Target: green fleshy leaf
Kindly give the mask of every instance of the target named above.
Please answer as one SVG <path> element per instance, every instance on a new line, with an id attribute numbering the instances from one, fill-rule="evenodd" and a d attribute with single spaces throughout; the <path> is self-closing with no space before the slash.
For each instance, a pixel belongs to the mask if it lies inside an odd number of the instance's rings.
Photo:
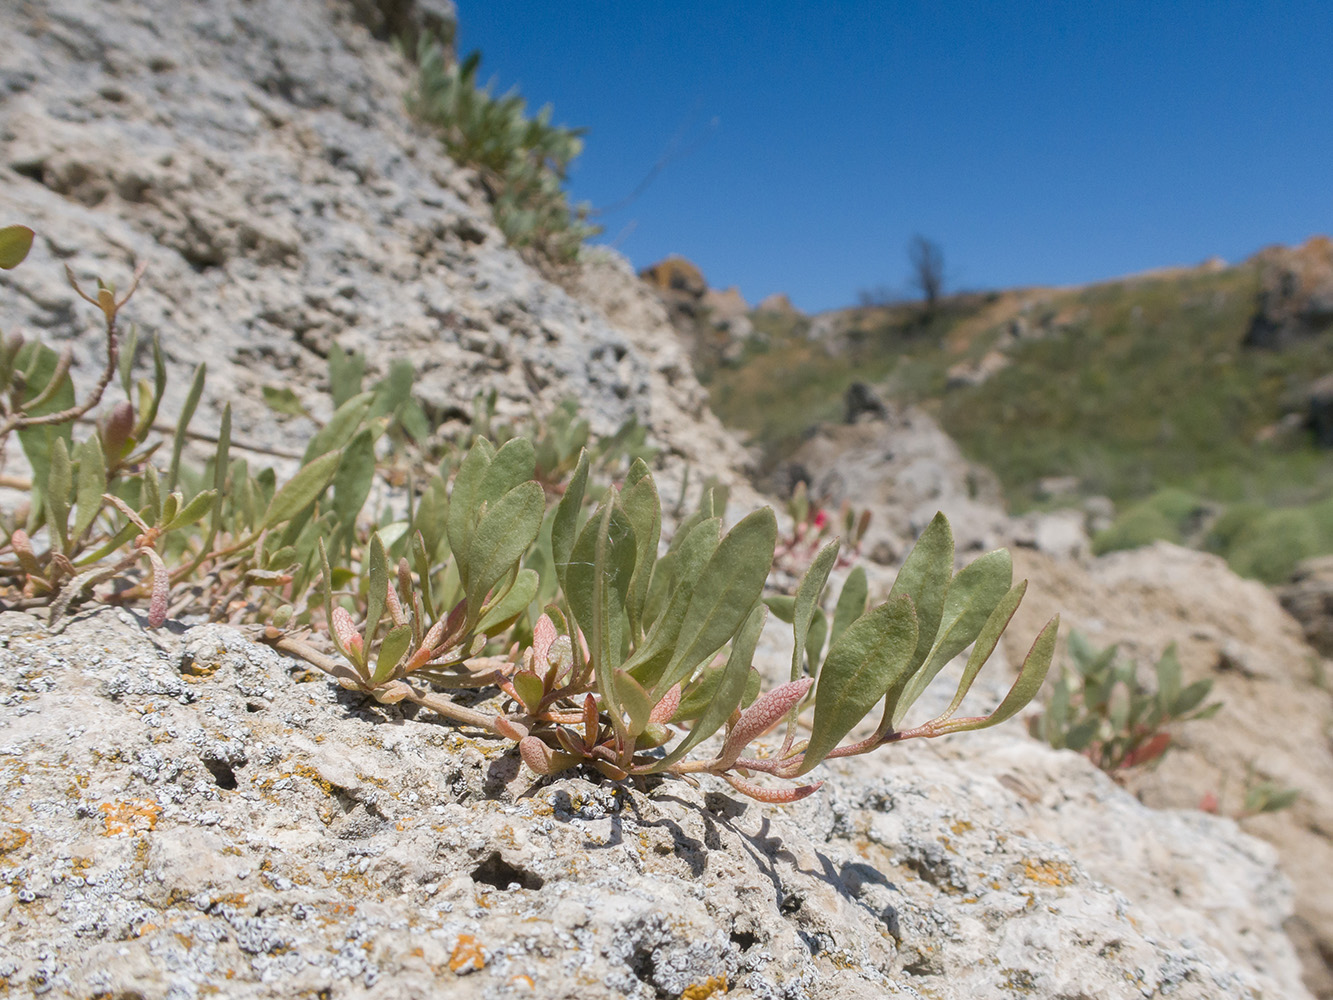
<path id="1" fill-rule="evenodd" d="M 828 755 L 884 695 L 907 678 L 918 639 L 916 616 L 910 596 L 900 594 L 852 623 L 831 647 L 820 672 L 815 693 L 815 711 L 810 738 L 799 774 L 807 773 Z"/>
<path id="2" fill-rule="evenodd" d="M 514 438 L 504 444 L 492 457 L 479 487 L 478 498 L 482 503 L 492 503 L 521 484 L 534 478 L 535 466 L 535 456 L 533 444 L 525 438 Z"/>
<path id="3" fill-rule="evenodd" d="M 86 530 L 92 525 L 103 504 L 102 496 L 107 488 L 105 460 L 99 438 L 95 433 L 79 445 L 77 450 L 78 476 L 75 520 L 72 533 L 74 538 L 81 538 Z"/>
<path id="4" fill-rule="evenodd" d="M 620 706 L 612 700 L 615 694 L 613 671 L 621 665 L 625 618 L 625 605 L 636 556 L 636 545 L 632 525 L 619 502 L 617 492 L 612 487 L 599 515 L 588 526 L 596 529 L 593 535 L 592 615 L 587 633 L 591 657 L 599 690 L 609 702 L 608 711 L 614 720 L 619 720 Z M 576 561 L 583 548 L 582 537 L 575 551 Z"/>
<path id="5" fill-rule="evenodd" d="M 288 386 L 277 387 L 266 385 L 261 388 L 264 403 L 273 411 L 278 414 L 299 417 L 310 417 L 309 412 L 293 389 Z"/>
<path id="6" fill-rule="evenodd" d="M 0 228 L 0 269 L 9 270 L 19 265 L 26 257 L 33 243 L 34 231 L 24 225 L 9 225 Z"/>
<path id="7" fill-rule="evenodd" d="M 1057 615 L 1046 625 L 1038 636 L 1025 659 L 1018 677 L 1002 702 L 991 714 L 983 718 L 951 720 L 938 727 L 938 733 L 948 733 L 979 730 L 1000 724 L 1015 715 L 1033 699 L 1040 689 L 1049 668 L 1055 646 L 1059 620 Z"/>
<path id="8" fill-rule="evenodd" d="M 58 353 L 36 341 L 28 341 L 22 345 L 15 359 L 15 368 L 24 373 L 25 383 L 23 412 L 29 416 L 42 416 L 68 409 L 75 405 L 75 390 L 67 373 L 51 396 L 39 405 L 29 407 L 25 405 L 43 394 L 56 373 L 60 358 Z M 68 447 L 72 440 L 72 426 L 68 424 L 31 427 L 17 432 L 22 449 L 33 471 L 32 481 L 38 494 L 44 490 L 49 473 L 50 453 L 56 438 L 63 439 Z M 41 497 L 34 495 L 33 510 L 34 516 L 42 506 Z"/>
<path id="9" fill-rule="evenodd" d="M 370 539 L 368 569 L 367 612 L 363 634 L 364 650 L 363 662 L 368 662 L 369 651 L 374 643 L 387 601 L 387 592 L 390 584 L 386 550 L 377 532 Z"/>
<path id="10" fill-rule="evenodd" d="M 622 670 L 617 669 L 612 676 L 615 687 L 616 699 L 629 718 L 628 731 L 630 735 L 636 737 L 643 733 L 650 720 L 650 716 L 656 702 L 631 675 Z"/>
<path id="11" fill-rule="evenodd" d="M 652 629 L 626 664 L 626 669 L 630 670 L 640 682 L 661 696 L 670 685 L 661 685 L 660 679 L 678 648 L 678 638 L 696 586 L 719 547 L 721 530 L 720 518 L 708 518 L 695 524 L 688 537 L 669 557 L 672 561 L 669 566 L 671 579 L 665 582 L 661 593 L 667 604 L 661 613 L 655 615 Z"/>
<path id="12" fill-rule="evenodd" d="M 835 540 L 821 550 L 803 577 L 793 601 L 792 614 L 788 620 L 794 627 L 794 645 L 790 679 L 794 681 L 801 677 L 806 644 L 813 619 L 818 609 L 819 599 L 835 564 L 841 542 Z M 865 600 L 862 596 L 860 610 L 864 610 Z M 847 595 L 847 585 L 844 585 L 843 596 Z M 865 576 L 863 570 L 860 577 L 864 582 Z M 838 604 L 841 610 L 842 600 L 841 596 Z"/>
<path id="13" fill-rule="evenodd" d="M 442 477 L 435 475 L 428 482 L 418 502 L 414 524 L 421 534 L 427 565 L 444 558 L 447 553 L 443 551 L 447 537 L 447 530 L 449 503 L 446 483 Z"/>
<path id="14" fill-rule="evenodd" d="M 517 672 L 514 676 L 512 682 L 521 704 L 528 713 L 536 713 L 545 694 L 545 688 L 542 678 L 534 671 L 525 669 Z"/>
<path id="15" fill-rule="evenodd" d="M 939 719 L 948 719 L 957 711 L 979 672 L 994 650 L 1001 636 L 1017 609 L 1026 591 L 1028 581 L 1024 580 L 1010 589 L 991 612 L 981 630 L 966 664 L 956 692 L 949 706 Z M 901 718 L 901 712 L 897 712 L 893 725 L 895 730 Z"/>
<path id="16" fill-rule="evenodd" d="M 1182 689 L 1182 668 L 1176 653 L 1175 645 L 1171 644 L 1164 652 L 1156 665 L 1157 683 L 1157 702 L 1165 710 L 1169 710 L 1179 697 Z"/>
<path id="17" fill-rule="evenodd" d="M 373 390 L 374 398 L 370 413 L 371 418 L 390 416 L 411 398 L 411 389 L 415 376 L 414 367 L 411 362 L 405 359 L 397 359 L 390 364 L 389 370 L 385 377 L 376 384 Z"/>
<path id="18" fill-rule="evenodd" d="M 815 608 L 812 618 L 811 625 L 806 638 L 806 656 L 809 673 L 813 676 L 818 676 L 827 640 L 829 627 L 827 617 L 820 609 Z"/>
<path id="19" fill-rule="evenodd" d="M 181 458 L 187 435 L 188 427 L 195 413 L 203 391 L 206 375 L 206 364 L 201 363 L 196 368 L 188 394 L 179 416 L 173 441 L 172 453 L 167 478 L 167 491 L 175 490 L 178 481 Z"/>
<path id="20" fill-rule="evenodd" d="M 628 595 L 627 608 L 631 636 L 636 640 L 643 636 L 642 618 L 660 539 L 661 527 L 661 509 L 659 496 L 647 465 L 640 459 L 636 459 L 626 479 L 625 488 L 621 494 L 621 502 L 634 529 L 637 548 L 635 570 Z"/>
<path id="21" fill-rule="evenodd" d="M 43 495 L 46 504 L 48 529 L 52 532 L 54 543 L 61 551 L 68 551 L 68 535 L 69 497 L 73 487 L 73 472 L 69 455 L 64 438 L 55 438 L 50 455 L 50 463 Z"/>
<path id="22" fill-rule="evenodd" d="M 525 612 L 536 597 L 541 581 L 539 576 L 533 569 L 519 569 L 513 584 L 499 599 L 494 601 L 483 612 L 475 627 L 478 632 L 488 635 L 497 635 L 506 630 L 519 617 Z"/>
<path id="23" fill-rule="evenodd" d="M 450 548 L 457 558 L 465 558 L 469 552 L 472 534 L 480 513 L 483 500 L 481 494 L 482 483 L 494 452 L 493 446 L 483 438 L 479 438 L 469 450 L 459 468 L 454 480 L 449 500 L 447 530 Z"/>
<path id="24" fill-rule="evenodd" d="M 695 585 L 679 631 L 676 651 L 654 690 L 665 690 L 688 677 L 719 650 L 745 621 L 759 599 L 771 565 L 777 537 L 776 520 L 771 508 L 763 508 L 742 519 L 722 540 Z"/>
<path id="25" fill-rule="evenodd" d="M 1185 715 L 1201 704 L 1211 691 L 1212 681 L 1206 678 L 1191 684 L 1184 688 L 1171 704 L 1171 714 L 1177 718 Z"/>
<path id="26" fill-rule="evenodd" d="M 308 444 L 303 457 L 303 464 L 307 464 L 317 457 L 343 448 L 356 432 L 369 413 L 374 393 L 365 392 L 351 398 L 337 408 L 327 424 L 314 435 Z"/>
<path id="27" fill-rule="evenodd" d="M 503 577 L 512 571 L 539 533 L 544 512 L 544 493 L 537 483 L 530 481 L 520 484 L 487 506 L 471 536 L 466 561 L 466 595 L 470 609 L 480 611 L 490 589 Z"/>
<path id="28" fill-rule="evenodd" d="M 361 392 L 366 360 L 364 355 L 358 352 L 349 355 L 335 342 L 331 348 L 328 358 L 330 382 L 330 390 L 335 409 L 339 408 L 345 403 Z"/>
<path id="29" fill-rule="evenodd" d="M 581 453 L 575 470 L 557 507 L 551 533 L 553 559 L 562 588 L 568 593 L 569 588 L 567 580 L 569 566 L 578 536 L 578 521 L 586 489 L 589 471 L 589 457 L 586 450 Z"/>
<path id="30" fill-rule="evenodd" d="M 342 451 L 333 479 L 333 499 L 332 506 L 338 523 L 343 526 L 353 526 L 370 492 L 375 474 L 375 434 L 370 427 L 362 427 Z"/>
<path id="31" fill-rule="evenodd" d="M 960 571 L 949 585 L 937 636 L 926 660 L 913 675 L 895 702 L 886 705 L 886 717 L 894 728 L 946 664 L 977 639 L 991 613 L 1009 591 L 1012 581 L 1012 560 L 1007 550 L 996 550 L 980 557 Z"/>
<path id="32" fill-rule="evenodd" d="M 333 479 L 341 459 L 340 453 L 335 451 L 324 454 L 302 467 L 282 488 L 277 491 L 268 505 L 264 521 L 265 528 L 272 528 L 290 520 L 314 504 Z"/>
<path id="33" fill-rule="evenodd" d="M 705 694 L 708 699 L 705 707 L 687 736 L 663 758 L 649 768 L 650 772 L 661 772 L 683 758 L 687 753 L 719 730 L 741 704 L 751 680 L 752 671 L 750 665 L 767 617 L 767 607 L 758 602 L 737 632 L 725 665 L 717 674 L 705 673 L 704 682 L 707 686 Z M 690 702 L 699 699 L 684 698 L 681 704 L 682 709 Z M 678 710 L 677 718 L 687 717 Z"/>
<path id="34" fill-rule="evenodd" d="M 916 611 L 919 628 L 918 647 L 912 661 L 911 671 L 916 671 L 926 659 L 938 633 L 949 586 L 953 576 L 954 542 L 951 527 L 942 513 L 937 513 L 909 553 L 889 595 L 890 599 L 901 594 L 911 596 Z"/>
<path id="35" fill-rule="evenodd" d="M 389 680 L 409 647 L 412 639 L 412 628 L 410 624 L 405 623 L 391 628 L 382 642 L 376 662 L 376 668 L 372 678 L 372 683 L 377 686 Z"/>
<path id="36" fill-rule="evenodd" d="M 835 607 L 830 635 L 830 642 L 835 644 L 845 628 L 866 612 L 868 601 L 868 585 L 864 567 L 857 566 L 849 574 L 844 584 Z"/>

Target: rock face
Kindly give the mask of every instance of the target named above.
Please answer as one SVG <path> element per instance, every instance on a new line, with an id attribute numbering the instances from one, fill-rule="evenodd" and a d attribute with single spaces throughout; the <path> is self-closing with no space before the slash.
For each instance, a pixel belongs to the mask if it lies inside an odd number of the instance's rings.
<path id="1" fill-rule="evenodd" d="M 1307 997 L 1284 925 L 1292 904 L 1271 849 L 1221 817 L 1147 809 L 1083 761 L 1028 741 L 1020 728 L 830 766 L 821 794 L 786 810 L 741 803 L 711 784 L 619 789 L 578 775 L 536 783 L 505 747 L 419 713 L 371 706 L 225 627 L 147 629 L 131 613 L 101 609 L 75 618 L 56 636 L 24 614 L 0 615 L 0 982 L 13 994 L 136 997 L 675 997 L 934 997 Z M 25 266 L 0 277 L 0 323 L 74 345 L 79 377 L 91 377 L 102 341 L 58 273 L 60 263 L 123 284 L 138 260 L 151 268 L 129 314 L 145 335 L 159 334 L 174 378 L 165 413 L 180 405 L 193 365 L 209 362 L 204 422 L 232 403 L 238 433 L 265 445 L 305 439 L 309 422 L 276 418 L 259 400 L 264 385 L 290 387 L 317 409 L 330 345 L 366 352 L 375 375 L 399 357 L 415 363 L 422 400 L 438 417 L 464 419 L 474 393 L 495 387 L 502 416 L 540 415 L 571 394 L 602 432 L 633 414 L 646 422 L 675 463 L 734 481 L 746 456 L 712 417 L 664 311 L 614 255 L 601 254 L 554 285 L 502 244 L 475 176 L 451 163 L 401 112 L 409 71 L 375 35 L 449 13 L 441 0 L 212 0 L 208 3 L 24 0 L 0 5 L 0 219 L 32 224 L 40 240 Z M 898 453 L 918 500 L 883 512 L 899 548 L 942 505 L 970 532 L 962 547 L 989 547 L 1002 539 L 988 481 L 938 473 L 925 459 L 953 446 L 923 421 L 915 445 Z M 1301 868 L 1303 916 L 1323 943 L 1308 896 L 1323 881 Z M 785 670 L 780 642 L 760 662 L 772 678 Z"/>
<path id="2" fill-rule="evenodd" d="M 234 406 L 237 435 L 271 442 L 310 434 L 310 423 L 296 417 L 279 424 L 260 400 L 265 385 L 292 387 L 316 409 L 328 403 L 312 389 L 326 376 L 325 356 L 333 343 L 368 354 L 373 378 L 399 357 L 414 362 L 422 404 L 439 417 L 465 419 L 476 393 L 494 387 L 501 418 L 547 412 L 564 397 L 577 396 L 595 429 L 607 433 L 632 414 L 648 425 L 661 444 L 710 474 L 733 477 L 745 456 L 717 424 L 660 310 L 635 327 L 615 328 L 601 312 L 545 279 L 502 243 L 474 174 L 458 168 L 402 111 L 410 69 L 370 32 L 441 7 L 394 0 L 325 3 L 227 0 L 201 5 L 162 2 L 120 9 L 82 0 L 0 6 L 0 33 L 8 42 L 0 82 L 0 218 L 28 223 L 39 235 L 28 262 L 0 278 L 0 324 L 53 339 L 76 336 L 76 373 L 95 374 L 101 337 L 63 280 L 63 260 L 85 281 L 96 275 L 124 286 L 136 261 L 150 268 L 128 314 L 145 339 L 159 334 L 174 379 L 166 407 L 180 406 L 194 365 L 208 360 L 209 379 L 199 423 L 217 422 L 223 400 Z M 586 281 L 620 287 L 636 284 L 628 268 L 607 253 Z"/>
<path id="3" fill-rule="evenodd" d="M 537 783 L 500 740 L 476 739 L 428 715 L 368 705 L 224 626 L 150 634 L 129 613 L 105 609 L 78 618 L 56 637 L 24 614 L 0 616 L 0 963 L 4 984 L 16 992 L 161 998 L 185 996 L 586 997 L 880 998 L 1141 997 L 1305 998 L 1281 923 L 1290 904 L 1268 848 L 1220 818 L 1146 809 L 1077 756 L 1052 752 L 1014 730 L 983 736 L 974 746 L 913 747 L 839 767 L 818 795 L 786 810 L 743 803 L 714 789 L 670 781 L 637 792 L 574 776 Z"/>
<path id="4" fill-rule="evenodd" d="M 1322 557 L 1304 561 L 1288 583 L 1276 589 L 1282 605 L 1300 624 L 1309 643 L 1325 658 L 1333 659 L 1333 557 Z"/>
<path id="5" fill-rule="evenodd" d="M 1270 349 L 1280 348 L 1333 329 L 1333 242 L 1327 237 L 1317 235 L 1296 249 L 1274 248 L 1260 254 L 1262 266 L 1260 299 L 1257 310 L 1245 339 L 1246 346 Z"/>
<path id="6" fill-rule="evenodd" d="M 1328 893 L 1327 872 L 1333 868 L 1333 729 L 1333 700 L 1318 653 L 1305 643 L 1300 625 L 1285 612 L 1272 591 L 1255 581 L 1239 579 L 1219 557 L 1160 542 L 1147 548 L 1110 554 L 1081 567 L 1029 550 L 1016 549 L 1016 576 L 1030 578 L 1029 594 L 1012 627 L 1015 637 L 1025 635 L 1058 608 L 1066 625 L 1083 631 L 1098 647 L 1115 643 L 1142 664 L 1154 662 L 1170 642 L 1177 644 L 1187 683 L 1207 676 L 1213 680 L 1212 698 L 1225 706 L 1214 718 L 1177 727 L 1174 746 L 1158 767 L 1124 773 L 1125 784 L 1150 805 L 1175 808 L 1195 807 L 1207 796 L 1216 796 L 1223 814 L 1242 814 L 1246 789 L 1263 780 L 1301 792 L 1291 809 L 1242 819 L 1241 827 L 1272 842 L 1296 887 L 1295 919 L 1288 925 L 1304 959 L 1307 985 L 1321 997 L 1333 996 L 1333 904 Z M 1016 641 L 1010 655 L 1023 653 Z"/>

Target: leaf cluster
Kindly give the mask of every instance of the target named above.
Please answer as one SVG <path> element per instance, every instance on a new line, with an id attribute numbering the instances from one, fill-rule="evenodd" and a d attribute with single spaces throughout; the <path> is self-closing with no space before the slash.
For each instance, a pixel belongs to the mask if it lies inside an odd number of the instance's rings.
<path id="1" fill-rule="evenodd" d="M 523 98 L 513 91 L 498 97 L 492 93 L 493 84 L 479 85 L 477 79 L 481 56 L 476 50 L 460 62 L 451 59 L 444 48 L 424 38 L 418 52 L 416 89 L 407 98 L 408 111 L 438 131 L 447 151 L 458 163 L 479 169 L 492 203 L 495 220 L 511 246 L 530 246 L 554 262 L 572 262 L 584 240 L 601 230 L 588 222 L 589 210 L 586 204 L 571 208 L 562 186 L 572 162 L 581 153 L 584 130 L 552 125 L 549 104 L 529 118 Z"/>
<path id="2" fill-rule="evenodd" d="M 1190 720 L 1209 718 L 1221 708 L 1221 702 L 1204 705 L 1213 685 L 1209 677 L 1184 686 L 1181 667 L 1173 644 L 1164 651 L 1154 668 L 1156 683 L 1152 686 L 1140 680 L 1135 662 L 1118 657 L 1118 647 L 1094 648 L 1080 632 L 1070 632 L 1068 645 L 1073 671 L 1063 669 L 1042 714 L 1031 722 L 1032 733 L 1057 748 L 1069 748 L 1087 756 L 1108 774 L 1157 760 L 1171 747 L 1172 738 L 1166 726 Z"/>
<path id="3" fill-rule="evenodd" d="M 424 467 L 422 445 L 438 436 L 411 391 L 413 370 L 400 364 L 365 389 L 366 359 L 334 350 L 329 358 L 333 416 L 318 424 L 289 479 L 238 456 L 258 450 L 233 438 L 229 406 L 214 437 L 190 430 L 207 375 L 200 365 L 173 425 L 158 425 L 167 369 L 155 343 L 151 378 L 132 378 L 137 336 L 120 337 L 117 316 L 129 297 L 99 282 L 94 296 L 70 278 L 76 290 L 103 318 L 108 360 L 95 392 L 76 401 L 67 356 L 21 342 L 11 354 L 4 431 L 16 431 L 33 472 L 29 508 L 3 518 L 0 589 L 10 606 L 49 607 L 53 623 L 86 597 L 147 606 L 150 627 L 184 614 L 254 626 L 257 637 L 309 661 L 344 686 L 385 704 L 412 701 L 448 719 L 510 738 L 539 775 L 585 766 L 613 778 L 714 773 L 744 794 L 775 803 L 795 800 L 819 787 L 760 785 L 754 775 L 799 779 L 826 759 L 868 752 L 891 742 L 995 726 L 1020 710 L 1039 688 L 1050 661 L 1057 622 L 1041 631 L 1009 694 L 987 716 L 955 716 L 1023 596 L 1005 551 L 983 556 L 956 573 L 949 523 L 938 515 L 909 555 L 885 603 L 871 607 L 864 571 L 852 571 L 830 613 L 823 597 L 842 545 L 837 539 L 821 547 L 792 597 L 764 595 L 779 547 L 776 517 L 765 507 L 724 530 L 726 490 L 706 484 L 698 505 L 664 541 L 662 506 L 637 423 L 599 443 L 569 404 L 531 438 L 517 433 L 497 444 L 481 434 Z M 790 679 L 764 693 L 752 660 L 770 609 L 795 629 Z M 948 709 L 927 722 L 907 725 L 905 715 L 943 668 L 972 646 Z M 115 380 L 125 396 L 101 417 L 80 421 Z M 276 410 L 309 416 L 298 398 L 280 390 L 268 396 Z M 754 750 L 751 745 L 777 724 L 786 724 L 780 749 Z M 450 691 L 491 692 L 485 711 L 459 702 Z M 183 461 L 190 440 L 210 446 L 201 469 Z M 494 399 L 477 401 L 479 428 L 493 429 Z M 609 484 L 600 478 L 632 454 L 627 472 Z M 395 488 L 407 452 L 414 462 Z M 882 704 L 879 723 L 861 725 Z"/>

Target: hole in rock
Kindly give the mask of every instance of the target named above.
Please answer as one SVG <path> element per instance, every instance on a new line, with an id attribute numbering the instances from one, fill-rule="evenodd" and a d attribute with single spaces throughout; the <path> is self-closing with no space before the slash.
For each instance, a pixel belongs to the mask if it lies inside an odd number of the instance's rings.
<path id="1" fill-rule="evenodd" d="M 730 935 L 730 940 L 735 944 L 743 951 L 747 951 L 758 943 L 758 937 L 754 934 L 748 931 L 733 931 Z"/>
<path id="2" fill-rule="evenodd" d="M 218 787 L 227 790 L 233 790 L 237 788 L 237 781 L 235 773 L 231 765 L 225 761 L 216 759 L 204 759 L 203 763 L 213 777 Z"/>
<path id="3" fill-rule="evenodd" d="M 514 883 L 525 889 L 533 890 L 542 888 L 544 881 L 540 876 L 510 864 L 503 859 L 498 851 L 494 851 L 474 869 L 471 876 L 474 882 L 487 884 L 502 890 L 508 889 Z"/>

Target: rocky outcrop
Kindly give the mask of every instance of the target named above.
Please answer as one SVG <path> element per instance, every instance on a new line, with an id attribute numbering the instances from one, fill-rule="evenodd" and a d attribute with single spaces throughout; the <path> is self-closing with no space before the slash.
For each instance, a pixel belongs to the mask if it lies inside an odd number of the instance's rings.
<path id="1" fill-rule="evenodd" d="M 0 6 L 0 34 L 7 39 L 0 88 L 0 218 L 37 229 L 39 240 L 26 264 L 0 278 L 4 327 L 56 339 L 75 337 L 76 374 L 97 372 L 100 335 L 65 283 L 60 264 L 124 285 L 138 261 L 149 268 L 129 314 L 144 339 L 158 335 L 174 378 L 166 407 L 180 406 L 194 365 L 207 360 L 210 376 L 198 423 L 216 423 L 223 401 L 232 402 L 238 438 L 269 443 L 309 435 L 309 421 L 276 417 L 261 401 L 263 386 L 291 387 L 322 417 L 327 398 L 317 391 L 331 344 L 367 353 L 374 378 L 400 357 L 416 365 L 420 402 L 439 419 L 467 419 L 475 394 L 495 387 L 502 419 L 547 412 L 565 397 L 577 397 L 595 428 L 607 433 L 632 414 L 648 425 L 658 443 L 707 474 L 734 477 L 745 456 L 717 424 L 660 311 L 634 326 L 615 327 L 600 311 L 543 278 L 504 244 L 474 174 L 457 167 L 402 111 L 410 68 L 364 26 L 369 5 L 387 16 L 426 16 L 401 0 L 316 3 L 226 0 L 208 5 L 156 3 L 147 17 L 81 0 Z M 586 282 L 623 287 L 637 284 L 626 266 L 607 255 Z M 607 288 L 602 298 L 636 294 Z"/>
<path id="2" fill-rule="evenodd" d="M 1333 242 L 1327 237 L 1317 235 L 1295 249 L 1276 247 L 1263 251 L 1258 257 L 1261 267 L 1261 285 L 1258 306 L 1244 341 L 1246 346 L 1267 349 L 1279 349 L 1333 329 Z"/>
<path id="3" fill-rule="evenodd" d="M 1275 589 L 1283 607 L 1300 623 L 1307 641 L 1325 658 L 1333 659 L 1333 557 L 1326 556 L 1308 560 L 1300 564 L 1288 583 Z"/>
<path id="4" fill-rule="evenodd" d="M 104 609 L 78 618 L 58 637 L 22 614 L 0 616 L 0 845 L 6 889 L 0 890 L 0 976 L 11 991 L 86 996 L 245 996 L 642 998 L 668 997 L 819 998 L 1059 996 L 1305 998 L 1281 923 L 1290 904 L 1267 847 L 1214 816 L 1146 809 L 1077 756 L 1049 751 L 1012 728 L 970 746 L 911 747 L 834 769 L 820 794 L 788 809 L 747 805 L 713 787 L 671 782 L 634 790 L 576 776 L 537 782 L 502 741 L 477 738 L 424 713 L 368 705 L 224 626 L 149 635 L 130 614 Z M 781 654 L 763 664 L 772 674 L 784 671 Z"/>
<path id="5" fill-rule="evenodd" d="M 1223 708 L 1215 717 L 1176 728 L 1174 747 L 1156 768 L 1126 772 L 1121 779 L 1150 806 L 1187 809 L 1215 796 L 1223 814 L 1243 815 L 1246 790 L 1264 781 L 1301 791 L 1293 807 L 1279 812 L 1242 818 L 1241 827 L 1273 843 L 1296 888 L 1296 915 L 1289 925 L 1304 960 L 1307 985 L 1321 997 L 1333 996 L 1333 900 L 1327 894 L 1327 874 L 1333 864 L 1333 746 L 1329 739 L 1333 700 L 1317 653 L 1305 642 L 1300 625 L 1285 612 L 1272 591 L 1256 581 L 1238 578 L 1219 557 L 1161 542 L 1144 549 L 1113 553 L 1080 567 L 1031 550 L 1016 549 L 1016 575 L 1030 579 L 1028 595 L 1011 631 L 1023 636 L 1058 608 L 1066 625 L 1083 631 L 1097 647 L 1115 643 L 1144 665 L 1154 662 L 1169 644 L 1176 643 L 1188 683 L 1208 676 Z M 1016 642 L 1010 655 L 1022 655 Z"/>

